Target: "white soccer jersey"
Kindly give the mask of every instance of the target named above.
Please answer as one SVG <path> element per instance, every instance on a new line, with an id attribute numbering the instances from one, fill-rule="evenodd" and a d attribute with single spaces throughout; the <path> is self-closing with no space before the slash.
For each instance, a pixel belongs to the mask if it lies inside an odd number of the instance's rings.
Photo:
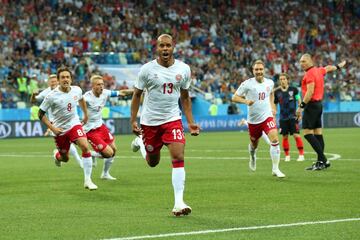
<path id="1" fill-rule="evenodd" d="M 191 79 L 191 72 L 189 66 L 181 61 L 175 60 L 174 64 L 167 68 L 158 64 L 156 60 L 154 60 L 142 66 L 135 85 L 136 88 L 145 91 L 145 95 L 140 119 L 140 123 L 145 125 L 154 126 L 181 119 L 181 111 L 179 107 L 180 89 L 187 89 L 190 87 Z"/>
<path id="2" fill-rule="evenodd" d="M 102 93 L 99 97 L 96 97 L 92 91 L 92 90 L 85 93 L 83 97 L 86 102 L 89 116 L 88 121 L 83 127 L 85 132 L 87 132 L 91 130 L 99 127 L 103 124 L 102 115 L 102 110 L 110 96 L 112 95 L 112 91 L 110 90 L 104 89 Z"/>
<path id="3" fill-rule="evenodd" d="M 44 98 L 53 90 L 49 87 L 47 88 L 42 91 L 36 96 L 35 97 L 36 100 L 40 102 L 41 102 L 45 99 Z M 51 110 L 50 109 L 47 113 L 47 116 L 50 121 L 52 121 L 53 117 Z"/>
<path id="4" fill-rule="evenodd" d="M 248 106 L 248 110 L 247 121 L 252 124 L 256 124 L 264 122 L 268 117 L 273 117 L 272 112 L 270 101 L 270 96 L 274 86 L 274 82 L 270 79 L 264 78 L 264 82 L 260 83 L 254 78 L 250 78 L 242 83 L 237 90 L 236 93 L 238 96 L 242 96 L 249 100 L 253 100 L 254 102 L 253 106 Z"/>
<path id="5" fill-rule="evenodd" d="M 67 93 L 60 91 L 58 87 L 53 90 L 46 96 L 44 100 L 40 106 L 40 109 L 46 112 L 52 111 L 53 117 L 52 122 L 55 127 L 63 129 L 64 133 L 69 130 L 76 125 L 81 124 L 77 112 L 77 105 L 79 100 L 82 99 L 82 91 L 80 87 L 76 86 L 71 86 L 71 90 Z"/>

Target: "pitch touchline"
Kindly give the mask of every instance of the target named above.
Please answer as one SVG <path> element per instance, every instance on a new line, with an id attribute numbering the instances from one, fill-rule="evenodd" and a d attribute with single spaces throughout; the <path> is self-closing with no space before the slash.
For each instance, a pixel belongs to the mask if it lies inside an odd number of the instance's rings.
<path id="1" fill-rule="evenodd" d="M 340 219 L 320 221 L 301 222 L 295 223 L 284 224 L 270 225 L 257 226 L 243 227 L 234 228 L 220 229 L 209 230 L 195 231 L 187 232 L 171 233 L 152 235 L 137 236 L 127 237 L 114 238 L 104 239 L 102 240 L 134 240 L 143 239 L 160 238 L 180 236 L 193 235 L 207 234 L 212 233 L 231 232 L 238 231 L 252 230 L 263 229 L 278 228 L 309 225 L 323 224 L 327 224 L 343 222 L 360 221 L 360 218 L 348 218 L 346 219 Z"/>
<path id="2" fill-rule="evenodd" d="M 228 160 L 247 160 L 250 158 L 246 157 L 221 157 L 201 156 L 189 156 L 188 154 L 187 158 L 194 159 L 205 159 L 209 160 L 213 159 Z M 27 154 L 29 155 L 21 154 L 0 154 L 0 157 L 16 157 L 37 158 L 52 158 L 52 156 L 50 155 L 44 154 L 38 155 L 32 154 L 34 155 Z M 359 161 L 360 159 L 349 159 L 351 158 L 346 159 L 342 159 L 341 156 L 342 155 L 330 153 L 326 153 L 326 155 L 331 155 L 327 158 L 330 160 L 352 161 Z M 116 158 L 125 159 L 130 159 L 128 158 L 135 159 L 140 158 L 140 156 L 136 155 L 131 155 L 133 156 L 127 155 L 122 155 L 120 156 L 116 156 Z M 270 158 L 264 157 L 257 157 L 258 160 L 268 159 Z M 314 160 L 312 159 L 307 159 L 310 160 Z"/>

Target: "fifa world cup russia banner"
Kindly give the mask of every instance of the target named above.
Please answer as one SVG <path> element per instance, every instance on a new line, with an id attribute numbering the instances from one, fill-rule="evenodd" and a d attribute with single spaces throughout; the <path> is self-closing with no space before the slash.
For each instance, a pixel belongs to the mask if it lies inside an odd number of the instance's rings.
<path id="1" fill-rule="evenodd" d="M 0 140 L 7 138 L 18 138 L 39 137 L 43 136 L 46 130 L 46 126 L 39 121 L 0 121 Z M 209 116 L 195 117 L 195 121 L 201 126 L 202 131 L 231 131 L 246 130 L 246 126 L 239 126 L 241 119 L 247 117 L 244 115 L 224 115 L 213 117 Z M 323 116 L 323 124 L 326 128 L 349 127 L 360 127 L 360 112 L 347 112 L 343 113 L 325 113 Z M 112 134 L 132 134 L 129 118 L 116 118 L 114 119 L 108 119 L 104 120 L 105 125 L 107 126 Z M 183 120 L 184 127 L 187 132 L 187 122 Z"/>
<path id="2" fill-rule="evenodd" d="M 39 137 L 43 136 L 47 129 L 43 123 L 39 121 L 0 121 L 0 139 L 11 138 L 20 138 L 35 137 Z M 105 125 L 107 126 L 112 134 L 127 134 L 131 133 L 131 129 L 130 124 L 128 118 L 119 118 L 117 119 L 110 119 L 104 120 Z"/>

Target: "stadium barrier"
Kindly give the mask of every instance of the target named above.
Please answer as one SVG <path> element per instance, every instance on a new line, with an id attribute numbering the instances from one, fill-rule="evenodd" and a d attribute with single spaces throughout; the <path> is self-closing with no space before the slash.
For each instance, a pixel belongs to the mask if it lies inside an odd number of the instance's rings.
<path id="1" fill-rule="evenodd" d="M 40 121 L 0 121 L 0 139 L 9 138 L 17 138 L 40 137 L 44 135 L 46 128 Z M 206 116 L 194 116 L 195 120 L 201 127 L 202 131 L 235 131 L 246 130 L 246 126 L 240 126 L 241 119 L 246 118 L 246 115 L 223 115 L 214 117 Z M 360 112 L 347 112 L 343 113 L 324 113 L 323 118 L 323 124 L 325 128 L 355 127 L 360 127 Z M 131 127 L 129 122 L 129 118 L 112 118 L 104 120 L 105 125 L 107 126 L 112 134 L 131 134 L 132 132 Z M 183 118 L 184 127 L 187 132 L 187 123 Z"/>
<path id="2" fill-rule="evenodd" d="M 39 137 L 43 136 L 46 131 L 46 126 L 39 121 L 0 121 L 0 139 L 9 138 L 22 138 L 35 137 Z M 131 127 L 129 122 L 129 118 L 116 118 L 114 119 L 108 119 L 104 120 L 105 125 L 107 126 L 112 134 L 129 134 L 132 132 Z"/>

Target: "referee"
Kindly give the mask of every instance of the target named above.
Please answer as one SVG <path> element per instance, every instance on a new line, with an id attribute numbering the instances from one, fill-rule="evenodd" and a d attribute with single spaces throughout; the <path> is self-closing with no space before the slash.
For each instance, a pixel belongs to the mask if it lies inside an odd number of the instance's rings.
<path id="1" fill-rule="evenodd" d="M 339 70 L 345 66 L 346 62 L 345 60 L 335 66 L 331 65 L 324 67 L 315 67 L 310 54 L 304 54 L 300 59 L 301 68 L 306 71 L 301 84 L 303 100 L 296 111 L 297 118 L 300 119 L 303 110 L 303 116 L 302 125 L 305 139 L 307 140 L 317 154 L 317 161 L 310 167 L 306 168 L 306 170 L 322 170 L 331 166 L 324 154 L 324 146 L 325 146 L 322 133 L 322 125 L 321 118 L 323 109 L 322 104 L 324 89 L 324 76 L 329 72 Z"/>

